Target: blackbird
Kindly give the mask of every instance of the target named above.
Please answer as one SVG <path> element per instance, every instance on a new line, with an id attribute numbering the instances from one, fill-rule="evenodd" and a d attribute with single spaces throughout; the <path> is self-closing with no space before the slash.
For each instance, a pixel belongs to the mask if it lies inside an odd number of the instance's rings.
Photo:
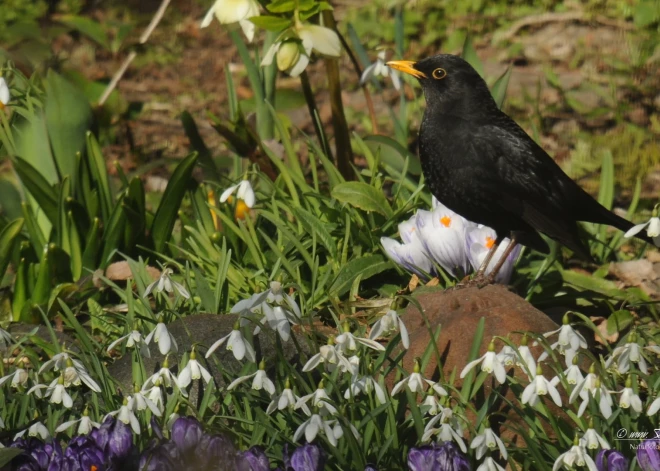
<path id="1" fill-rule="evenodd" d="M 539 233 L 544 234 L 567 247 L 580 257 L 591 260 L 589 251 L 580 238 L 577 221 L 605 224 L 627 231 L 633 225 L 602 206 L 562 171 L 552 158 L 513 120 L 499 109 L 484 81 L 469 63 L 457 56 L 441 54 L 418 61 L 390 61 L 386 65 L 417 78 L 423 89 L 427 105 L 424 113 L 419 136 L 419 151 L 423 172 L 430 191 L 440 202 L 468 220 L 488 226 L 496 231 L 498 238 L 476 276 L 482 278 L 500 241 L 507 236 L 512 241 L 487 278 L 491 283 L 515 244 L 519 243 L 544 253 L 548 252 L 548 246 Z M 650 238 L 640 234 L 639 238 L 651 243 Z"/>

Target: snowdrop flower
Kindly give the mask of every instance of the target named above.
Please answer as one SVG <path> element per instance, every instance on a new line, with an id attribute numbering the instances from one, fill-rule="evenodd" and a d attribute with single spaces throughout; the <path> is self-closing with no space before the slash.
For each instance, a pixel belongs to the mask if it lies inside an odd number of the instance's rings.
<path id="1" fill-rule="evenodd" d="M 62 432 L 66 430 L 73 425 L 77 423 L 79 424 L 77 430 L 77 435 L 86 435 L 94 428 L 99 428 L 100 424 L 91 420 L 89 416 L 88 408 L 85 408 L 82 416 L 78 419 L 65 422 L 56 428 L 55 432 L 58 433 Z"/>
<path id="2" fill-rule="evenodd" d="M 311 401 L 312 405 L 317 408 L 322 415 L 328 415 L 335 414 L 338 410 L 330 403 L 330 399 L 325 390 L 323 380 L 321 380 L 318 385 L 316 390 L 312 393 L 299 398 L 295 405 L 296 409 L 300 408 L 307 403 Z"/>
<path id="3" fill-rule="evenodd" d="M 576 385 L 569 398 L 569 403 L 573 403 L 578 396 L 583 401 L 579 407 L 577 416 L 581 417 L 588 405 L 590 396 L 596 398 L 599 393 L 600 395 L 598 402 L 599 408 L 603 416 L 607 419 L 612 415 L 612 410 L 613 402 L 608 390 L 602 383 L 599 376 L 595 372 L 595 366 L 592 364 L 586 377 Z"/>
<path id="4" fill-rule="evenodd" d="M 163 318 L 161 315 L 155 328 L 149 333 L 145 339 L 145 343 L 149 345 L 153 339 L 158 344 L 159 350 L 162 355 L 167 355 L 170 351 L 174 352 L 178 352 L 178 346 L 174 337 L 169 332 L 166 326 L 163 322 Z"/>
<path id="5" fill-rule="evenodd" d="M 39 437 L 45 441 L 50 438 L 50 434 L 47 428 L 43 425 L 41 421 L 38 421 L 29 427 L 29 428 L 18 433 L 14 436 L 14 440 L 15 440 L 24 436 L 27 431 L 28 436 L 33 437 Z"/>
<path id="6" fill-rule="evenodd" d="M 278 70 L 288 73 L 292 77 L 298 77 L 306 68 L 309 64 L 313 46 L 309 41 L 299 41 L 294 38 L 289 38 L 285 40 L 276 42 L 271 45 L 261 62 L 262 67 L 271 65 L 275 58 Z"/>
<path id="7" fill-rule="evenodd" d="M 555 386 L 554 381 L 549 381 L 543 376 L 543 372 L 540 363 L 537 367 L 533 380 L 530 383 L 524 390 L 521 399 L 522 404 L 526 404 L 528 403 L 532 406 L 536 406 L 539 401 L 539 396 L 545 395 L 549 394 L 555 404 L 560 408 L 562 404 L 560 395 Z"/>
<path id="8" fill-rule="evenodd" d="M 315 439 L 319 432 L 323 432 L 326 436 L 327 440 L 334 446 L 338 444 L 337 440 L 343 436 L 343 431 L 335 419 L 329 420 L 324 420 L 318 413 L 314 413 L 310 418 L 299 426 L 294 435 L 293 440 L 297 441 L 304 435 L 307 442 L 310 443 Z"/>
<path id="9" fill-rule="evenodd" d="M 496 232 L 492 229 L 488 227 L 467 227 L 465 241 L 466 247 L 465 251 L 474 270 L 478 270 L 481 266 L 490 250 L 496 242 L 497 236 Z M 511 277 L 514 266 L 522 248 L 519 244 L 512 251 L 495 278 L 496 283 L 507 284 Z M 510 239 L 504 238 L 493 255 L 485 271 L 485 275 L 490 274 L 500 260 L 506 249 L 510 243 Z"/>
<path id="10" fill-rule="evenodd" d="M 496 356 L 497 358 L 504 366 L 509 367 L 513 366 L 516 362 L 518 355 L 514 348 L 509 345 L 504 345 L 502 349 Z"/>
<path id="11" fill-rule="evenodd" d="M 234 326 L 232 332 L 216 341 L 209 349 L 204 357 L 209 358 L 217 348 L 221 347 L 227 341 L 226 349 L 232 352 L 237 361 L 241 361 L 246 356 L 251 362 L 256 362 L 256 357 L 254 349 L 248 341 L 244 338 L 242 333 L 240 330 L 240 323 L 237 321 Z"/>
<path id="12" fill-rule="evenodd" d="M 2 111 L 9 102 L 11 98 L 10 91 L 6 81 L 3 77 L 0 77 L 0 109 Z"/>
<path id="13" fill-rule="evenodd" d="M 73 404 L 73 400 L 67 391 L 64 385 L 64 377 L 61 373 L 60 376 L 54 380 L 47 386 L 44 384 L 38 384 L 29 389 L 27 394 L 36 393 L 37 397 L 41 397 L 39 390 L 42 389 L 46 389 L 45 397 L 50 397 L 49 402 L 56 404 L 61 404 L 67 408 L 71 408 Z"/>
<path id="14" fill-rule="evenodd" d="M 432 416 L 436 416 L 441 410 L 442 406 L 433 392 L 429 390 L 426 395 L 425 399 L 422 403 L 420 408 L 427 410 L 424 412 Z"/>
<path id="15" fill-rule="evenodd" d="M 220 24 L 230 24 L 238 22 L 249 42 L 254 39 L 255 25 L 248 19 L 252 17 L 259 16 L 259 4 L 257 0 L 216 0 L 215 2 L 202 21 L 200 27 L 205 28 L 209 26 L 214 16 L 216 17 Z"/>
<path id="16" fill-rule="evenodd" d="M 656 397 L 656 398 L 649 406 L 647 410 L 647 414 L 649 417 L 652 416 L 657 413 L 660 408 L 660 395 Z"/>
<path id="17" fill-rule="evenodd" d="M 162 390 L 159 386 L 154 386 L 150 388 L 144 388 L 144 384 L 141 393 L 146 394 L 145 398 L 152 402 L 161 413 L 165 411 L 165 404 Z"/>
<path id="18" fill-rule="evenodd" d="M 391 391 L 391 395 L 394 396 L 404 388 L 402 387 L 407 387 L 412 392 L 424 392 L 426 388 L 426 385 L 430 386 L 438 395 L 447 396 L 448 392 L 436 382 L 425 378 L 421 374 L 421 365 L 419 360 L 417 357 L 414 361 L 414 366 L 413 373 L 409 376 L 398 382 Z"/>
<path id="19" fill-rule="evenodd" d="M 533 374 L 534 371 L 536 371 L 536 362 L 533 355 L 530 350 L 528 346 L 528 340 L 527 335 L 523 335 L 521 342 L 521 344 L 518 348 L 518 353 L 517 357 L 516 364 L 528 374 Z"/>
<path id="20" fill-rule="evenodd" d="M 322 362 L 325 366 L 327 371 L 332 372 L 339 366 L 341 372 L 351 372 L 353 375 L 353 366 L 340 350 L 336 346 L 334 337 L 330 336 L 326 345 L 321 346 L 318 353 L 312 356 L 303 367 L 302 371 L 307 372 L 311 371 L 317 367 Z"/>
<path id="21" fill-rule="evenodd" d="M 341 54 L 341 43 L 339 37 L 335 31 L 329 28 L 323 26 L 310 24 L 302 24 L 298 23 L 295 27 L 296 33 L 303 43 L 311 45 L 312 49 L 319 54 L 331 57 L 339 57 Z"/>
<path id="22" fill-rule="evenodd" d="M 109 352 L 115 348 L 119 344 L 125 340 L 127 340 L 126 347 L 129 348 L 133 348 L 137 347 L 141 355 L 146 358 L 150 358 L 150 352 L 148 347 L 143 338 L 141 333 L 137 330 L 133 330 L 128 334 L 119 338 L 111 343 L 106 350 Z"/>
<path id="23" fill-rule="evenodd" d="M 275 388 L 274 384 L 267 376 L 265 369 L 265 360 L 260 361 L 258 371 L 252 374 L 240 377 L 233 381 L 227 388 L 228 392 L 234 389 L 240 384 L 252 378 L 253 378 L 252 389 L 257 390 L 263 389 L 272 395 L 275 394 Z"/>
<path id="24" fill-rule="evenodd" d="M 578 362 L 578 358 L 579 357 L 575 356 L 572 361 L 571 366 L 566 369 L 563 374 L 568 384 L 572 385 L 576 385 L 585 379 L 580 369 L 577 364 Z M 558 379 L 556 376 L 553 380 L 553 384 L 556 384 L 555 378 Z"/>
<path id="25" fill-rule="evenodd" d="M 0 349 L 8 349 L 14 342 L 13 337 L 5 330 L 1 328 L 0 329 Z M 2 78 L 1 76 L 0 79 L 0 94 L 1 92 Z M 1 97 L 0 95 L 0 99 L 1 101 Z"/>
<path id="26" fill-rule="evenodd" d="M 584 446 L 580 445 L 577 435 L 576 435 L 573 446 L 569 451 L 562 454 L 558 457 L 553 466 L 553 471 L 557 471 L 563 467 L 565 467 L 568 471 L 574 469 L 574 466 L 587 467 L 589 471 L 598 471 L 598 470 L 592 458 L 588 455 Z"/>
<path id="27" fill-rule="evenodd" d="M 357 349 L 357 343 L 361 344 L 369 348 L 379 351 L 385 351 L 385 347 L 374 340 L 354 336 L 350 331 L 349 325 L 346 321 L 343 326 L 344 332 L 337 336 L 335 340 L 337 350 L 344 354 L 358 350 Z"/>
<path id="28" fill-rule="evenodd" d="M 11 388 L 25 387 L 27 386 L 28 374 L 26 370 L 22 368 L 16 368 L 16 370 L 8 375 L 4 376 L 5 377 L 0 378 L 0 387 L 6 382 L 11 379 Z"/>
<path id="29" fill-rule="evenodd" d="M 464 378 L 472 368 L 481 363 L 481 370 L 489 374 L 493 374 L 499 383 L 502 384 L 506 381 L 506 371 L 502 362 L 495 353 L 495 348 L 494 341 L 491 341 L 485 354 L 478 359 L 474 360 L 467 364 L 460 374 L 460 378 Z"/>
<path id="30" fill-rule="evenodd" d="M 621 396 L 619 402 L 619 406 L 623 409 L 627 409 L 631 407 L 638 414 L 642 412 L 643 407 L 641 399 L 638 394 L 636 394 L 632 388 L 632 379 L 630 375 L 629 375 L 626 380 L 624 389 L 620 392 Z"/>
<path id="31" fill-rule="evenodd" d="M 266 325 L 278 333 L 284 342 L 288 341 L 290 337 L 290 324 L 298 324 L 301 318 L 301 312 L 299 306 L 291 296 L 283 292 L 282 286 L 280 282 L 274 281 L 270 283 L 270 289 L 263 294 L 264 298 L 260 303 L 256 302 L 262 299 L 260 296 L 251 301 L 253 305 L 249 307 L 247 303 L 240 307 L 249 311 L 243 325 L 247 323 L 252 314 L 262 314 L 259 324 Z M 257 325 L 253 332 L 255 336 L 260 332 L 261 326 Z"/>
<path id="32" fill-rule="evenodd" d="M 174 386 L 179 387 L 178 381 L 176 377 L 169 368 L 168 358 L 166 357 L 163 363 L 161 368 L 155 373 L 147 379 L 143 385 L 143 389 L 150 389 L 154 387 L 160 387 L 161 385 L 167 388 Z"/>
<path id="33" fill-rule="evenodd" d="M 372 340 L 376 340 L 379 336 L 388 335 L 398 330 L 400 331 L 402 345 L 405 349 L 409 348 L 410 344 L 408 332 L 406 326 L 400 318 L 395 310 L 389 310 L 386 314 L 379 319 L 373 326 L 368 337 Z"/>
<path id="34" fill-rule="evenodd" d="M 655 245 L 660 245 L 660 219 L 657 213 L 657 204 L 655 209 L 654 209 L 652 217 L 646 222 L 641 224 L 635 225 L 624 234 L 624 238 L 629 238 L 635 236 L 645 228 L 648 236 L 653 239 Z"/>
<path id="35" fill-rule="evenodd" d="M 179 374 L 177 381 L 180 388 L 185 388 L 190 384 L 192 380 L 196 380 L 203 379 L 208 384 L 212 378 L 211 374 L 196 360 L 196 353 L 194 347 L 191 351 L 189 359 L 187 364 Z"/>
<path id="36" fill-rule="evenodd" d="M 83 383 L 89 387 L 93 391 L 98 393 L 102 392 L 100 386 L 93 380 L 80 361 L 71 358 L 67 358 L 66 363 L 66 367 L 63 374 L 64 380 L 64 386 L 68 387 L 72 385 L 79 386 Z"/>
<path id="37" fill-rule="evenodd" d="M 384 77 L 390 77 L 393 85 L 396 90 L 400 90 L 401 86 L 401 81 L 397 72 L 385 64 L 386 60 L 386 50 L 382 50 L 378 52 L 376 61 L 367 67 L 362 73 L 360 81 L 360 85 L 363 85 L 373 77 L 383 76 Z"/>
<path id="38" fill-rule="evenodd" d="M 555 334 L 559 333 L 557 341 L 550 346 L 551 351 L 557 349 L 561 354 L 565 355 L 566 365 L 570 365 L 572 362 L 574 357 L 580 349 L 587 349 L 587 343 L 584 337 L 570 325 L 568 314 L 564 314 L 562 322 L 562 326 L 558 329 L 554 331 L 543 334 L 547 338 Z M 545 351 L 539 356 L 539 361 L 544 361 L 549 355 L 547 351 Z"/>
<path id="39" fill-rule="evenodd" d="M 484 461 L 477 469 L 477 471 L 505 471 L 505 469 L 495 462 L 493 458 L 489 456 Z"/>
<path id="40" fill-rule="evenodd" d="M 54 369 L 54 371 L 59 371 L 67 368 L 68 360 L 71 359 L 76 367 L 79 364 L 81 368 L 85 368 L 84 367 L 81 362 L 72 358 L 68 352 L 64 351 L 55 355 L 49 360 L 42 364 L 38 372 L 40 374 L 51 369 Z"/>
<path id="41" fill-rule="evenodd" d="M 266 412 L 269 415 L 276 410 L 280 410 L 281 411 L 287 409 L 293 410 L 300 399 L 297 395 L 295 395 L 291 389 L 290 380 L 287 378 L 284 389 L 279 396 L 275 396 L 269 405 Z M 299 407 L 308 415 L 312 415 L 306 404 L 302 403 Z"/>
<path id="42" fill-rule="evenodd" d="M 175 291 L 185 299 L 189 299 L 190 295 L 184 286 L 170 278 L 173 273 L 173 270 L 169 268 L 165 268 L 159 278 L 159 279 L 148 285 L 143 295 L 143 298 L 147 298 L 152 291 L 155 293 L 164 291 L 168 293 L 172 293 Z"/>
<path id="43" fill-rule="evenodd" d="M 134 393 L 130 402 L 133 411 L 143 411 L 148 408 L 152 413 L 158 417 L 161 417 L 161 412 L 151 399 L 145 396 L 144 393 L 145 391 L 139 387 L 136 383 L 134 386 Z"/>
<path id="44" fill-rule="evenodd" d="M 401 243 L 391 238 L 381 237 L 381 243 L 388 257 L 394 262 L 423 279 L 429 279 L 428 274 L 433 274 L 434 268 L 430 258 L 423 244 L 415 221 L 417 216 L 413 216 L 412 218 L 398 225 L 399 234 L 403 243 Z"/>
<path id="45" fill-rule="evenodd" d="M 645 360 L 642 354 L 642 348 L 637 343 L 637 334 L 633 331 L 628 336 L 628 341 L 622 346 L 616 347 L 612 353 L 610 358 L 606 361 L 605 365 L 608 369 L 616 360 L 617 370 L 620 374 L 624 374 L 628 372 L 630 368 L 630 363 L 637 363 L 639 370 L 645 374 L 648 374 L 648 368 Z"/>
<path id="46" fill-rule="evenodd" d="M 504 459 L 507 459 L 507 451 L 502 441 L 491 429 L 488 421 L 486 421 L 485 428 L 483 432 L 475 437 L 470 444 L 470 448 L 476 450 L 476 458 L 479 459 L 488 451 L 493 451 L 498 448 L 501 454 Z"/>
<path id="47" fill-rule="evenodd" d="M 122 422 L 127 425 L 131 424 L 130 425 L 134 433 L 139 435 L 141 430 L 139 422 L 134 412 L 135 406 L 133 402 L 133 398 L 129 396 L 124 398 L 122 406 L 118 410 L 110 412 L 106 415 L 106 419 L 109 416 L 116 416 L 118 420 Z"/>
<path id="48" fill-rule="evenodd" d="M 437 441 L 448 442 L 455 441 L 464 454 L 468 451 L 463 440 L 463 430 L 455 415 L 451 409 L 444 407 L 439 414 L 429 421 L 425 428 L 422 441 L 428 441 L 433 435 L 437 435 Z M 435 425 L 440 422 L 440 427 L 436 428 Z"/>
<path id="49" fill-rule="evenodd" d="M 362 393 L 367 394 L 371 394 L 372 391 L 375 392 L 376 398 L 379 404 L 385 404 L 387 401 L 385 391 L 372 376 L 366 375 L 356 379 L 354 377 L 349 387 L 344 394 L 344 398 L 348 400 L 352 397 L 355 397 Z"/>
<path id="50" fill-rule="evenodd" d="M 233 194 L 236 193 L 237 198 L 245 203 L 248 208 L 253 208 L 256 201 L 255 193 L 249 181 L 245 179 L 238 184 L 231 186 L 224 191 L 221 195 L 219 199 L 220 202 L 223 203 L 227 201 L 231 202 L 230 197 L 233 197 Z"/>
<path id="51" fill-rule="evenodd" d="M 438 202 L 433 211 L 418 210 L 415 219 L 416 226 L 425 251 L 432 259 L 455 277 L 468 273 L 470 265 L 465 248 L 465 234 L 467 229 L 472 224 L 442 204 Z"/>
<path id="52" fill-rule="evenodd" d="M 593 420 L 590 420 L 589 427 L 583 436 L 580 440 L 580 444 L 581 446 L 591 450 L 604 449 L 610 449 L 609 443 L 601 436 L 597 433 L 593 427 Z"/>

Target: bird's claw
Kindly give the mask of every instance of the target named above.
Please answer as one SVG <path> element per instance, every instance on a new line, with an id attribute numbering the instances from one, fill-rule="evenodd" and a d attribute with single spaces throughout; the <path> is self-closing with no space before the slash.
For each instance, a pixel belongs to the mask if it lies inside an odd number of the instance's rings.
<path id="1" fill-rule="evenodd" d="M 480 289 L 486 286 L 494 283 L 495 277 L 490 274 L 489 275 L 477 274 L 472 278 L 466 277 L 450 289 L 452 290 L 456 290 L 473 287 L 476 287 Z"/>

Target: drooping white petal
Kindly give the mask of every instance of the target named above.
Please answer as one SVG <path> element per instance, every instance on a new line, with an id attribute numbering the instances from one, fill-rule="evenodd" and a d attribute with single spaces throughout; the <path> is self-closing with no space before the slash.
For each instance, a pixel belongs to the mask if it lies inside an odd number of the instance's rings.
<path id="1" fill-rule="evenodd" d="M 336 32 L 328 28 L 318 25 L 306 24 L 297 29 L 298 35 L 303 41 L 309 41 L 312 45 L 313 49 L 317 52 L 324 55 L 334 57 L 339 57 L 341 53 L 341 44 L 338 36 Z"/>

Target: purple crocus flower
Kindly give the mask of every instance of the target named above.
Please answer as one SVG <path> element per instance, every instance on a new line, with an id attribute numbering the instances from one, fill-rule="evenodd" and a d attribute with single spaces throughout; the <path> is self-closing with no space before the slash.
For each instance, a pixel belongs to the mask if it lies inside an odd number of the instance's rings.
<path id="1" fill-rule="evenodd" d="M 176 445 L 172 442 L 166 442 L 161 444 L 158 444 L 145 451 L 141 456 L 139 462 L 139 471 L 173 471 L 183 469 L 185 469 L 180 460 L 180 453 Z"/>
<path id="2" fill-rule="evenodd" d="M 660 470 L 660 438 L 655 438 L 653 439 L 644 440 L 637 449 L 637 459 L 639 467 L 644 471 L 655 471 Z"/>
<path id="3" fill-rule="evenodd" d="M 429 446 L 424 446 L 416 448 L 411 448 L 408 455 L 408 466 L 410 471 L 470 471 L 470 465 L 466 456 L 462 454 L 456 445 L 451 442 L 446 442 L 441 445 L 434 444 Z"/>
<path id="4" fill-rule="evenodd" d="M 251 447 L 251 448 L 239 454 L 238 459 L 240 461 L 244 461 L 247 466 L 244 467 L 250 471 L 269 471 L 270 469 L 269 461 L 266 455 L 261 448 L 257 447 Z"/>
<path id="5" fill-rule="evenodd" d="M 90 434 L 90 438 L 109 460 L 116 461 L 125 459 L 130 455 L 133 446 L 132 439 L 132 432 L 129 426 L 109 415 L 105 420 L 100 428 L 92 430 Z"/>
<path id="6" fill-rule="evenodd" d="M 297 448 L 291 456 L 289 466 L 295 471 L 320 471 L 324 469 L 326 460 L 326 456 L 323 450 L 317 445 L 308 443 Z"/>
<path id="7" fill-rule="evenodd" d="M 433 469 L 435 458 L 435 450 L 434 446 L 423 446 L 421 447 L 415 447 L 410 449 L 407 460 L 409 471 L 432 471 Z"/>
<path id="8" fill-rule="evenodd" d="M 629 467 L 629 463 L 625 456 L 619 451 L 611 449 L 602 449 L 597 453 L 595 461 L 598 471 L 627 471 Z"/>
<path id="9" fill-rule="evenodd" d="M 378 471 L 378 469 L 375 465 L 368 463 L 365 468 L 364 471 Z"/>
<path id="10" fill-rule="evenodd" d="M 23 449 L 26 453 L 15 458 L 12 462 L 12 469 L 24 471 L 37 470 L 46 470 L 54 453 L 62 454 L 62 450 L 58 443 L 54 442 L 50 443 L 46 443 L 36 438 L 31 437 L 25 438 L 22 437 L 15 440 L 9 445 L 10 447 Z"/>
<path id="11" fill-rule="evenodd" d="M 105 467 L 106 458 L 102 450 L 98 448 L 95 441 L 90 436 L 79 436 L 73 438 L 69 443 L 65 453 L 65 456 L 75 459 L 79 464 L 81 469 L 86 470 L 97 469 L 95 470 L 99 471 Z"/>
<path id="12" fill-rule="evenodd" d="M 203 435 L 203 431 L 201 425 L 198 420 L 193 417 L 181 417 L 175 421 L 172 427 L 171 439 L 176 445 L 179 450 L 182 454 L 186 454 L 195 450 L 200 442 Z"/>
<path id="13" fill-rule="evenodd" d="M 224 435 L 212 435 L 204 434 L 201 438 L 197 448 L 196 458 L 200 465 L 201 469 L 216 469 L 218 463 L 231 463 L 236 459 L 237 451 L 232 441 Z"/>

